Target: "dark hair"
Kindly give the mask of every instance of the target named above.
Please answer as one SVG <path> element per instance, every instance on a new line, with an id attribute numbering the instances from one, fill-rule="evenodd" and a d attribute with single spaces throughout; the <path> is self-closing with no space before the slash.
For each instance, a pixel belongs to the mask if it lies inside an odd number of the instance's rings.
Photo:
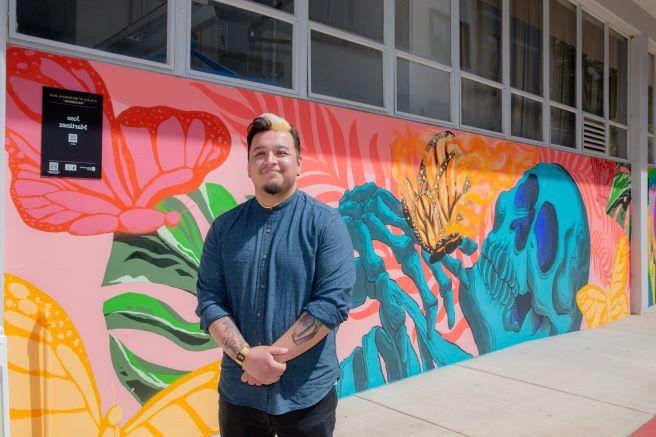
<path id="1" fill-rule="evenodd" d="M 285 120 L 273 114 L 262 114 L 254 119 L 249 125 L 247 129 L 247 139 L 248 151 L 250 151 L 252 140 L 256 134 L 272 130 L 287 131 L 290 133 L 293 139 L 296 152 L 298 157 L 300 157 L 300 139 L 298 133 L 294 127 Z M 274 123 L 278 124 L 282 124 L 283 122 L 289 126 L 289 131 L 279 126 L 273 127 Z"/>

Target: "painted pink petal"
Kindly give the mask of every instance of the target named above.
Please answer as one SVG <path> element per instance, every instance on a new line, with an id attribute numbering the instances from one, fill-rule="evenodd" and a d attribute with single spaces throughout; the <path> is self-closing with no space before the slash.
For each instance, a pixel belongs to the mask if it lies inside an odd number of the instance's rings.
<path id="1" fill-rule="evenodd" d="M 42 222 L 54 225 L 61 225 L 72 221 L 76 219 L 82 215 L 76 212 L 70 211 L 62 211 L 45 218 L 41 220 Z"/>
<path id="2" fill-rule="evenodd" d="M 49 183 L 45 182 L 24 180 L 19 180 L 14 183 L 14 188 L 17 195 L 22 196 L 39 196 L 54 192 L 58 190 L 58 188 Z"/>
<path id="3" fill-rule="evenodd" d="M 165 197 L 163 194 L 168 189 L 172 189 L 189 181 L 195 176 L 192 170 L 187 168 L 183 168 L 160 176 L 151 183 L 142 193 L 136 203 L 137 206 L 145 207 L 153 204 Z"/>
<path id="4" fill-rule="evenodd" d="M 149 182 L 161 172 L 161 170 L 155 158 L 153 151 L 153 146 L 151 143 L 151 137 L 146 127 L 130 127 L 122 126 L 122 132 L 130 154 L 129 159 L 134 160 L 133 164 L 136 170 L 136 175 L 138 186 L 139 191 L 143 189 Z"/>
<path id="5" fill-rule="evenodd" d="M 157 157 L 161 167 L 165 171 L 170 171 L 177 168 L 183 167 L 185 164 L 184 160 L 185 154 L 180 152 L 180 148 L 183 147 L 182 142 L 184 138 L 184 134 L 179 121 L 175 117 L 171 117 L 161 122 L 157 130 L 157 136 L 154 140 L 156 144 Z"/>
<path id="6" fill-rule="evenodd" d="M 111 233 L 117 230 L 119 223 L 118 217 L 105 214 L 97 214 L 99 215 L 87 216 L 76 221 L 70 226 L 68 230 L 71 234 L 84 236 Z"/>
<path id="7" fill-rule="evenodd" d="M 124 212 L 119 216 L 120 224 L 120 230 L 129 233 L 139 234 L 152 232 L 164 225 L 166 218 L 166 214 L 158 210 L 141 208 L 136 208 Z"/>
<path id="8" fill-rule="evenodd" d="M 190 125 L 187 134 L 185 146 L 185 162 L 187 167 L 194 167 L 203 149 L 206 145 L 206 135 L 203 123 L 199 120 L 195 118 Z"/>
<path id="9" fill-rule="evenodd" d="M 92 195 L 89 195 L 77 192 L 63 191 L 59 191 L 44 195 L 47 199 L 60 205 L 67 209 L 87 214 L 95 214 L 102 213 L 114 215 L 118 215 L 121 210 L 109 202 Z"/>

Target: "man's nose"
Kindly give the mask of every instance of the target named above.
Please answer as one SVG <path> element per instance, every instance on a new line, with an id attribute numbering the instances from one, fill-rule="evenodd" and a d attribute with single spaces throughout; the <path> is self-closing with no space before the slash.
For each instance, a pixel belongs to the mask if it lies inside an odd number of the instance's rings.
<path id="1" fill-rule="evenodd" d="M 272 164 L 276 163 L 275 155 L 273 151 L 271 151 L 266 154 L 266 163 L 268 164 Z"/>

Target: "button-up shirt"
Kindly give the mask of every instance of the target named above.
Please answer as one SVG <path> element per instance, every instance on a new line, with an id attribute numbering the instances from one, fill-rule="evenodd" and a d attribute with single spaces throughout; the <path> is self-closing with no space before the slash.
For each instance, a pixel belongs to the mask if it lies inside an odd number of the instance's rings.
<path id="1" fill-rule="evenodd" d="M 252 386 L 240 381 L 244 370 L 224 353 L 218 394 L 230 404 L 246 406 L 273 414 L 280 414 L 310 406 L 318 402 L 332 389 L 340 375 L 335 343 L 335 328 L 347 318 L 351 303 L 351 289 L 355 280 L 355 272 L 352 242 L 341 216 L 336 210 L 297 190 L 292 196 L 274 208 L 264 208 L 253 198 L 225 213 L 214 221 L 205 241 L 197 282 L 198 314 L 205 332 L 212 322 L 222 317 L 231 316 L 249 346 L 271 345 L 289 329 L 303 312 L 307 312 L 332 330 L 322 341 L 287 363 L 286 371 L 278 382 L 270 385 Z"/>

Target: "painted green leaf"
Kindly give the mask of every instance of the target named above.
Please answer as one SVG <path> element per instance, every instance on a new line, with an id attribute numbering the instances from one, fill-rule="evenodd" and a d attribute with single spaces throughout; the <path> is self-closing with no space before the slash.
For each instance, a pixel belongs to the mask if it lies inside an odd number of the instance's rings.
<path id="1" fill-rule="evenodd" d="M 609 216 L 614 217 L 617 222 L 630 233 L 630 229 L 625 222 L 627 213 L 631 200 L 631 178 L 629 173 L 618 169 L 615 174 L 613 179 L 611 191 L 606 208 L 606 212 Z"/>
<path id="2" fill-rule="evenodd" d="M 136 281 L 144 281 L 167 285 L 188 291 L 195 294 L 198 265 L 190 261 L 188 257 L 179 252 L 157 233 L 141 235 L 115 234 L 102 285 L 104 286 Z"/>
<path id="3" fill-rule="evenodd" d="M 202 351 L 218 347 L 211 337 L 200 329 L 198 322 L 189 322 L 182 318 L 175 310 L 165 303 L 153 297 L 143 294 L 129 292 L 118 295 L 107 300 L 103 305 L 103 312 L 108 329 L 133 329 L 151 332 L 165 337 L 185 349 L 193 351 Z"/>
<path id="4" fill-rule="evenodd" d="M 196 190 L 188 195 L 197 205 L 210 224 L 214 219 L 223 213 L 237 206 L 237 203 L 233 196 L 223 186 L 212 183 L 204 183 Z"/>
<path id="5" fill-rule="evenodd" d="M 160 237 L 167 242 L 169 246 L 175 249 L 196 265 L 200 265 L 200 258 L 202 253 L 203 239 L 198 226 L 193 216 L 182 202 L 175 198 L 171 197 L 164 200 L 157 205 L 155 208 L 166 213 L 174 211 L 178 212 L 180 217 L 179 223 L 174 227 L 161 227 L 157 232 Z"/>
<path id="6" fill-rule="evenodd" d="M 110 335 L 110 354 L 113 366 L 116 374 L 121 383 L 137 400 L 142 405 L 158 392 L 189 372 L 169 368 L 149 362 L 137 356 L 131 351 L 118 339 Z"/>

